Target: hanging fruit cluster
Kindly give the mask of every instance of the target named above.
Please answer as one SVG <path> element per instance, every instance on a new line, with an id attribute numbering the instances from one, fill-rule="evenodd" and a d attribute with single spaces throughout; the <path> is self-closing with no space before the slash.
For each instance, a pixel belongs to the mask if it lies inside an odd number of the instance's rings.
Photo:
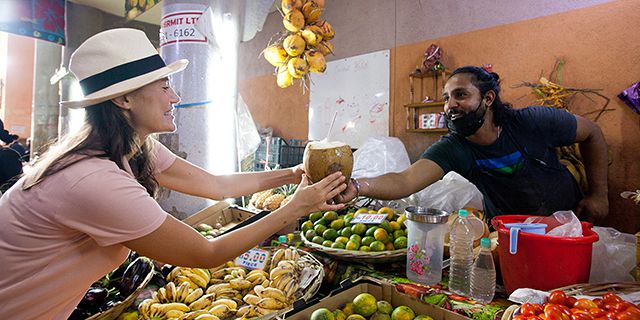
<path id="1" fill-rule="evenodd" d="M 277 86 L 285 88 L 293 84 L 294 79 L 304 78 L 310 72 L 324 73 L 326 66 L 325 56 L 333 52 L 333 45 L 329 42 L 334 36 L 334 31 L 331 25 L 320 17 L 324 9 L 324 0 L 281 0 L 281 7 L 283 15 L 283 23 L 286 30 L 275 43 L 270 44 L 263 52 L 265 59 L 276 68 Z"/>

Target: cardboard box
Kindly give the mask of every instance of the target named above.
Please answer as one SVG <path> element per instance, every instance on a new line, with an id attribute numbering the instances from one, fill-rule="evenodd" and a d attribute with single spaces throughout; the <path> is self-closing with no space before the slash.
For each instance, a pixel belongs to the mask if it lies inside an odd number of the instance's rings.
<path id="1" fill-rule="evenodd" d="M 346 303 L 350 302 L 359 294 L 365 292 L 372 294 L 379 300 L 385 300 L 391 303 L 394 308 L 398 306 L 403 305 L 410 307 L 417 315 L 422 314 L 430 316 L 435 320 L 469 320 L 469 318 L 451 311 L 423 302 L 412 297 L 398 292 L 393 285 L 385 282 L 381 282 L 375 279 L 365 277 L 355 283 L 351 286 L 344 289 L 338 289 L 326 297 L 321 299 L 315 303 L 304 308 L 292 314 L 288 314 L 286 320 L 308 320 L 313 312 L 320 308 L 327 308 L 332 311 L 336 309 L 344 307 Z"/>
<path id="2" fill-rule="evenodd" d="M 198 224 L 203 223 L 213 226 L 218 223 L 219 223 L 223 226 L 221 230 L 224 232 L 228 232 L 249 224 L 259 219 L 264 216 L 265 212 L 258 213 L 239 207 L 231 205 L 224 201 L 220 201 L 182 220 L 185 223 L 193 227 L 197 226 Z"/>

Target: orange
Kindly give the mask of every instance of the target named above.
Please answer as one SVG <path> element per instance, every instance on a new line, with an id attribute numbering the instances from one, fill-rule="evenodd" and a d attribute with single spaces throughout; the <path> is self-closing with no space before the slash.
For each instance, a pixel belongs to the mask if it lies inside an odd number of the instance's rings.
<path id="1" fill-rule="evenodd" d="M 354 298 L 353 303 L 353 312 L 360 315 L 364 317 L 368 317 L 374 314 L 377 310 L 377 300 L 372 294 L 366 293 L 362 293 Z"/>
<path id="2" fill-rule="evenodd" d="M 388 220 L 392 220 L 395 214 L 394 210 L 392 208 L 388 207 L 382 207 L 376 212 L 379 214 L 387 214 L 387 218 Z"/>
<path id="3" fill-rule="evenodd" d="M 371 250 L 372 251 L 377 252 L 384 251 L 385 249 L 385 244 L 379 241 L 373 241 L 369 246 Z"/>
<path id="4" fill-rule="evenodd" d="M 389 236 L 386 230 L 382 228 L 378 228 L 374 233 L 374 239 L 382 242 L 385 243 L 389 242 Z"/>
<path id="5" fill-rule="evenodd" d="M 413 310 L 410 308 L 406 306 L 397 306 L 393 311 L 391 315 L 391 319 L 394 320 L 412 320 L 415 318 L 415 314 Z"/>
<path id="6" fill-rule="evenodd" d="M 335 320 L 334 314 L 328 309 L 326 308 L 322 308 L 315 310 L 312 314 L 309 320 Z"/>

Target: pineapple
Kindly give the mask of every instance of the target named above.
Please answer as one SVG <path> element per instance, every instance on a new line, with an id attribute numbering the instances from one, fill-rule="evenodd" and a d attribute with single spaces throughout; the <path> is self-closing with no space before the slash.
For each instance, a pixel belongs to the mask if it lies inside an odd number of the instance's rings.
<path id="1" fill-rule="evenodd" d="M 263 209 L 271 210 L 272 211 L 278 209 L 280 206 L 285 197 L 282 193 L 276 193 L 266 198 L 263 204 Z"/>
<path id="2" fill-rule="evenodd" d="M 253 203 L 254 206 L 259 209 L 263 209 L 264 207 L 264 203 L 267 198 L 273 194 L 273 190 L 272 189 L 268 189 L 270 190 L 267 190 L 257 193 L 258 195 Z"/>

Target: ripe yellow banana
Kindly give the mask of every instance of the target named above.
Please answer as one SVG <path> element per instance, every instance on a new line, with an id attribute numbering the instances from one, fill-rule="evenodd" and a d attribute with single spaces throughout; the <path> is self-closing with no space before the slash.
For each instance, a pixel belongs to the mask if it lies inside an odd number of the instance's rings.
<path id="1" fill-rule="evenodd" d="M 138 306 L 138 310 L 141 316 L 145 319 L 149 318 L 149 313 L 151 304 L 156 302 L 152 299 L 144 299 Z"/>
<path id="2" fill-rule="evenodd" d="M 254 311 L 253 306 L 249 305 L 246 305 L 239 308 L 236 313 L 236 317 L 241 318 L 249 318 L 255 316 L 256 316 L 255 309 Z"/>
<path id="3" fill-rule="evenodd" d="M 191 291 L 187 296 L 184 301 L 185 304 L 189 304 L 195 301 L 201 297 L 204 293 L 204 291 L 202 288 L 198 288 L 196 289 Z"/>
<path id="4" fill-rule="evenodd" d="M 209 314 L 203 314 L 198 316 L 193 320 L 219 320 L 221 319 L 213 315 Z"/>
<path id="5" fill-rule="evenodd" d="M 256 305 L 260 299 L 261 298 L 256 295 L 250 294 L 248 294 L 244 296 L 242 300 L 246 303 L 250 305 Z"/>
<path id="6" fill-rule="evenodd" d="M 182 275 L 183 275 L 190 279 L 193 283 L 199 287 L 203 288 L 207 288 L 210 279 L 207 275 L 203 276 L 200 274 L 195 272 L 194 269 L 185 268 L 184 270 L 183 268 Z"/>
<path id="7" fill-rule="evenodd" d="M 161 304 L 161 310 L 164 314 L 170 310 L 178 310 L 183 312 L 187 312 L 190 311 L 190 307 L 183 303 L 174 302 L 170 303 Z"/>
<path id="8" fill-rule="evenodd" d="M 228 306 L 224 304 L 220 304 L 215 306 L 210 309 L 209 308 L 209 313 L 217 317 L 222 319 L 227 317 L 231 315 L 232 313 L 232 309 Z M 233 313 L 237 312 L 234 309 Z"/>
<path id="9" fill-rule="evenodd" d="M 165 295 L 168 301 L 174 301 L 177 295 L 177 288 L 174 282 L 170 281 L 165 286 Z"/>
<path id="10" fill-rule="evenodd" d="M 201 310 L 209 308 L 211 304 L 215 299 L 216 295 L 214 294 L 205 294 L 190 304 L 189 303 L 189 308 L 192 310 Z"/>
<path id="11" fill-rule="evenodd" d="M 296 278 L 289 274 L 287 274 L 277 279 L 279 280 L 271 285 L 271 286 L 283 291 L 284 291 L 288 283 L 292 281 L 296 281 Z"/>
<path id="12" fill-rule="evenodd" d="M 280 290 L 275 288 L 267 287 L 269 288 L 264 288 L 261 293 L 258 294 L 259 297 L 264 298 L 272 298 L 284 303 L 287 303 L 287 298 L 283 291 Z"/>
<path id="13" fill-rule="evenodd" d="M 167 274 L 166 280 L 170 282 L 174 280 L 177 275 L 179 275 L 181 267 L 176 266 L 176 267 L 173 268 L 168 275 Z"/>
<path id="14" fill-rule="evenodd" d="M 283 290 L 282 290 L 285 294 L 287 298 L 291 298 L 294 297 L 295 294 L 299 287 L 299 285 L 298 281 L 294 279 L 294 280 L 287 282 Z"/>
<path id="15" fill-rule="evenodd" d="M 211 276 L 211 275 L 208 269 L 197 268 L 193 268 L 194 273 L 195 273 L 206 279 L 208 281 L 210 280 Z"/>
<path id="16" fill-rule="evenodd" d="M 270 277 L 271 281 L 273 281 L 277 282 L 279 277 L 283 276 L 285 274 L 293 274 L 294 272 L 295 271 L 291 269 L 287 269 L 280 267 L 276 267 L 270 271 Z"/>
<path id="17" fill-rule="evenodd" d="M 232 288 L 238 290 L 243 290 L 251 288 L 253 286 L 252 282 L 249 281 L 241 278 L 238 278 L 231 280 L 229 283 L 231 287 Z"/>
<path id="18" fill-rule="evenodd" d="M 180 283 L 180 284 L 176 289 L 176 293 L 174 297 L 173 301 L 180 302 L 186 301 L 185 300 L 187 296 L 188 296 L 190 287 L 190 283 L 186 281 Z"/>
<path id="19" fill-rule="evenodd" d="M 261 308 L 275 310 L 279 310 L 284 308 L 287 307 L 287 304 L 283 302 L 277 300 L 273 298 L 263 298 L 255 305 Z"/>
<path id="20" fill-rule="evenodd" d="M 175 319 L 179 318 L 184 315 L 185 315 L 185 312 L 183 311 L 177 310 L 173 309 L 175 310 L 170 310 L 165 313 L 165 317 L 168 319 Z"/>
<path id="21" fill-rule="evenodd" d="M 189 288 L 194 289 L 200 287 L 200 286 L 194 283 L 188 276 L 181 274 L 180 274 L 174 279 L 178 284 L 182 285 L 183 283 L 187 283 Z"/>
<path id="22" fill-rule="evenodd" d="M 231 287 L 229 283 L 222 283 L 220 284 L 216 284 L 211 286 L 207 288 L 206 292 L 207 294 L 212 293 L 216 293 L 222 290 L 226 290 L 231 289 Z"/>
<path id="23" fill-rule="evenodd" d="M 270 265 L 272 269 L 278 266 L 279 261 L 283 260 L 285 253 L 285 249 L 278 249 L 273 255 L 271 260 L 271 264 Z"/>
<path id="24" fill-rule="evenodd" d="M 197 310 L 195 311 L 194 311 L 187 313 L 180 318 L 182 320 L 193 320 L 202 315 L 207 315 L 211 314 L 207 311 L 205 310 Z"/>
<path id="25" fill-rule="evenodd" d="M 162 304 L 158 303 L 154 303 L 150 305 L 148 316 L 149 314 L 149 318 L 155 318 L 153 317 L 161 318 L 164 316 L 164 312 L 163 309 Z"/>
<path id="26" fill-rule="evenodd" d="M 255 287 L 254 285 L 253 291 L 254 291 L 256 295 L 260 297 L 262 293 L 265 289 L 266 287 L 263 285 L 256 285 Z"/>
<path id="27" fill-rule="evenodd" d="M 287 269 L 291 269 L 296 270 L 297 268 L 297 266 L 294 261 L 290 260 L 282 260 L 278 263 L 277 267 L 279 267 Z"/>
<path id="28" fill-rule="evenodd" d="M 218 305 L 225 305 L 229 307 L 231 309 L 236 309 L 238 306 L 238 304 L 233 300 L 225 298 L 221 298 L 223 299 L 217 299 L 216 301 L 212 302 L 211 307 L 214 307 Z"/>
<path id="29" fill-rule="evenodd" d="M 211 271 L 211 279 L 222 279 L 227 273 L 225 268 L 221 268 L 214 271 Z"/>

